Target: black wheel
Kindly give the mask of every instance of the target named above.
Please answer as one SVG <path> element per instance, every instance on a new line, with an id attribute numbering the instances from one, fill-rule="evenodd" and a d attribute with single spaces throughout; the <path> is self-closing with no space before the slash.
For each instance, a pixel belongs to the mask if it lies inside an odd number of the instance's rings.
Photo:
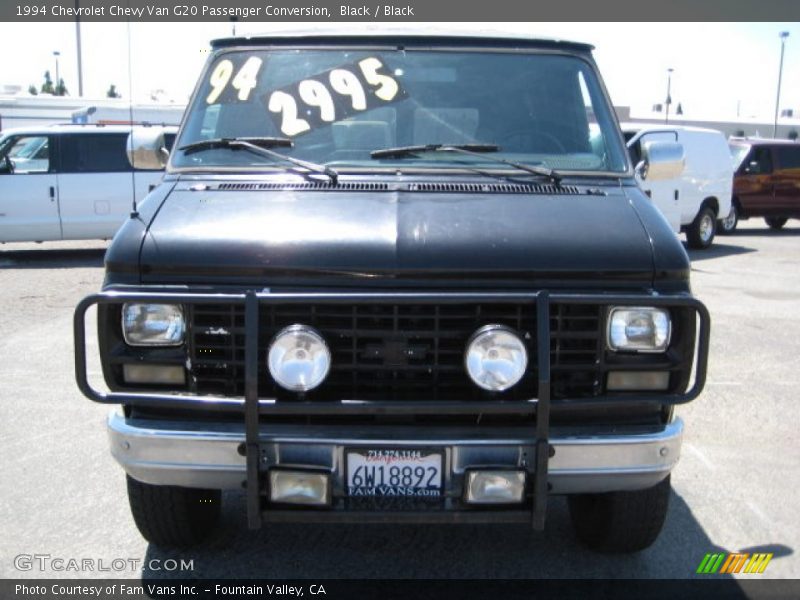
<path id="1" fill-rule="evenodd" d="M 571 519 L 578 539 L 591 549 L 603 552 L 627 553 L 640 551 L 650 546 L 658 537 L 666 517 L 671 489 L 669 475 L 663 481 L 653 487 L 637 491 L 625 491 L 596 494 L 585 494 L 569 496 L 568 501 Z"/>
<path id="2" fill-rule="evenodd" d="M 714 211 L 705 205 L 698 213 L 694 221 L 687 229 L 687 240 L 690 247 L 696 249 L 706 249 L 712 244 L 716 229 L 716 216 Z"/>
<path id="3" fill-rule="evenodd" d="M 770 229 L 777 230 L 782 229 L 788 220 L 788 218 L 778 217 L 766 217 L 765 220 Z"/>
<path id="4" fill-rule="evenodd" d="M 210 534 L 219 520 L 221 501 L 221 490 L 194 489 L 169 486 L 159 486 L 142 483 L 127 476 L 128 495 L 131 512 L 137 527 L 144 538 L 155 545 L 165 547 L 187 547 L 199 542 Z"/>
<path id="5" fill-rule="evenodd" d="M 725 217 L 718 220 L 717 227 L 717 232 L 720 234 L 730 234 L 736 229 L 738 222 L 738 210 L 735 204 L 732 204 L 729 214 Z"/>

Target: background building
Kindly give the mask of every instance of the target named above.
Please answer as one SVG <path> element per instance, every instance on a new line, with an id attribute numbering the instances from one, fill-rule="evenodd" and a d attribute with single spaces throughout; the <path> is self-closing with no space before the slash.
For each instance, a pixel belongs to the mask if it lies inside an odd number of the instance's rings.
<path id="1" fill-rule="evenodd" d="M 686 119 L 681 115 L 669 114 L 669 124 L 702 127 L 721 131 L 728 137 L 734 136 L 741 137 L 759 137 L 772 138 L 773 122 L 744 117 L 733 120 L 706 120 Z M 782 139 L 793 139 L 797 140 L 800 136 L 800 111 L 786 110 L 782 112 L 787 116 L 781 117 L 778 122 L 776 137 Z M 630 106 L 617 106 L 615 109 L 620 122 L 643 123 L 661 125 L 665 125 L 665 117 L 656 113 L 645 116 L 636 116 L 631 114 Z"/>
<path id="2" fill-rule="evenodd" d="M 175 125 L 180 123 L 185 107 L 184 105 L 160 103 L 135 103 L 131 106 L 124 99 L 56 96 L 41 94 L 34 96 L 24 93 L 15 93 L 14 86 L 0 86 L 0 131 L 18 127 L 55 124 L 60 123 L 88 123 L 127 124 L 131 121 Z"/>

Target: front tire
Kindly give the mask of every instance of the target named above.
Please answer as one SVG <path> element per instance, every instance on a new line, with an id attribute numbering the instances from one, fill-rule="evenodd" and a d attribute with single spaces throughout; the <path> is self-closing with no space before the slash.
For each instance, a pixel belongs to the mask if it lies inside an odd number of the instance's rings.
<path id="1" fill-rule="evenodd" d="M 584 494 L 569 496 L 568 501 L 571 519 L 578 539 L 590 549 L 603 552 L 626 553 L 638 552 L 652 545 L 657 538 L 663 526 L 668 508 L 670 492 L 670 477 L 668 476 L 654 487 L 636 491 L 624 491 L 596 494 Z"/>
<path id="2" fill-rule="evenodd" d="M 729 214 L 725 217 L 718 220 L 717 229 L 717 233 L 725 235 L 733 233 L 737 226 L 738 222 L 738 210 L 735 204 L 732 204 Z"/>
<path id="3" fill-rule="evenodd" d="M 774 230 L 778 230 L 782 229 L 787 222 L 789 218 L 777 217 L 766 217 L 765 220 L 770 229 Z"/>
<path id="4" fill-rule="evenodd" d="M 690 248 L 697 249 L 705 249 L 712 245 L 716 230 L 716 216 L 714 211 L 710 208 L 706 206 L 701 209 L 692 223 L 687 230 L 687 240 Z"/>
<path id="5" fill-rule="evenodd" d="M 168 548 L 184 548 L 198 543 L 208 536 L 215 527 L 219 519 L 221 503 L 221 490 L 194 489 L 171 486 L 161 486 L 146 484 L 127 476 L 127 486 L 130 509 L 137 527 L 144 538 L 155 545 Z"/>

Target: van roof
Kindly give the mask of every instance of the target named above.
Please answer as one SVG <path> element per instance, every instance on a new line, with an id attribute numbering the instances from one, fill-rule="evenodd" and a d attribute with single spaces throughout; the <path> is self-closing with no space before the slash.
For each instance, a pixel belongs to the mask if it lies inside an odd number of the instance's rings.
<path id="1" fill-rule="evenodd" d="M 728 142 L 734 143 L 752 145 L 800 145 L 798 142 L 786 139 L 759 138 L 739 137 L 731 137 Z"/>
<path id="2" fill-rule="evenodd" d="M 378 44 L 396 46 L 470 47 L 537 48 L 557 48 L 585 53 L 591 52 L 595 47 L 590 44 L 503 31 L 479 30 L 471 30 L 457 31 L 433 28 L 383 28 L 369 32 L 361 29 L 339 27 L 335 30 L 325 30 L 315 29 L 272 32 L 261 35 L 222 38 L 214 40 L 210 43 L 214 49 L 248 45 L 291 46 L 300 43 L 311 45 L 361 45 Z"/>
<path id="3" fill-rule="evenodd" d="M 695 132 L 718 133 L 723 133 L 715 129 L 692 126 L 664 124 L 626 122 L 620 123 L 621 131 L 626 132 L 632 131 L 637 133 L 643 131 L 649 130 L 656 131 L 678 131 Z"/>
<path id="4" fill-rule="evenodd" d="M 151 124 L 141 124 L 133 125 L 92 123 L 84 124 L 74 124 L 70 123 L 58 124 L 52 124 L 4 129 L 0 132 L 0 136 L 27 134 L 36 134 L 71 133 L 93 131 L 112 133 L 129 133 L 132 129 L 137 129 L 151 127 L 160 127 L 168 130 L 177 131 L 177 126 L 173 125 Z"/>

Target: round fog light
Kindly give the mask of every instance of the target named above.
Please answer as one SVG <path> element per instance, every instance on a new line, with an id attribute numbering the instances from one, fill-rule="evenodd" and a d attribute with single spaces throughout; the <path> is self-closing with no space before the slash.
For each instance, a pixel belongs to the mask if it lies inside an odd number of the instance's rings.
<path id="1" fill-rule="evenodd" d="M 270 346 L 267 359 L 269 371 L 274 380 L 282 387 L 290 391 L 303 392 L 316 388 L 323 382 L 329 371 L 331 362 L 331 356 L 325 341 L 317 331 L 310 327 L 298 323 L 285 328 L 276 335 Z"/>
<path id="2" fill-rule="evenodd" d="M 465 357 L 465 364 L 469 375 L 475 384 L 486 390 L 493 391 L 504 391 L 518 383 L 522 378 L 526 370 L 528 361 L 526 347 L 521 338 L 509 328 L 501 325 L 487 325 L 474 333 L 468 345 Z"/>

